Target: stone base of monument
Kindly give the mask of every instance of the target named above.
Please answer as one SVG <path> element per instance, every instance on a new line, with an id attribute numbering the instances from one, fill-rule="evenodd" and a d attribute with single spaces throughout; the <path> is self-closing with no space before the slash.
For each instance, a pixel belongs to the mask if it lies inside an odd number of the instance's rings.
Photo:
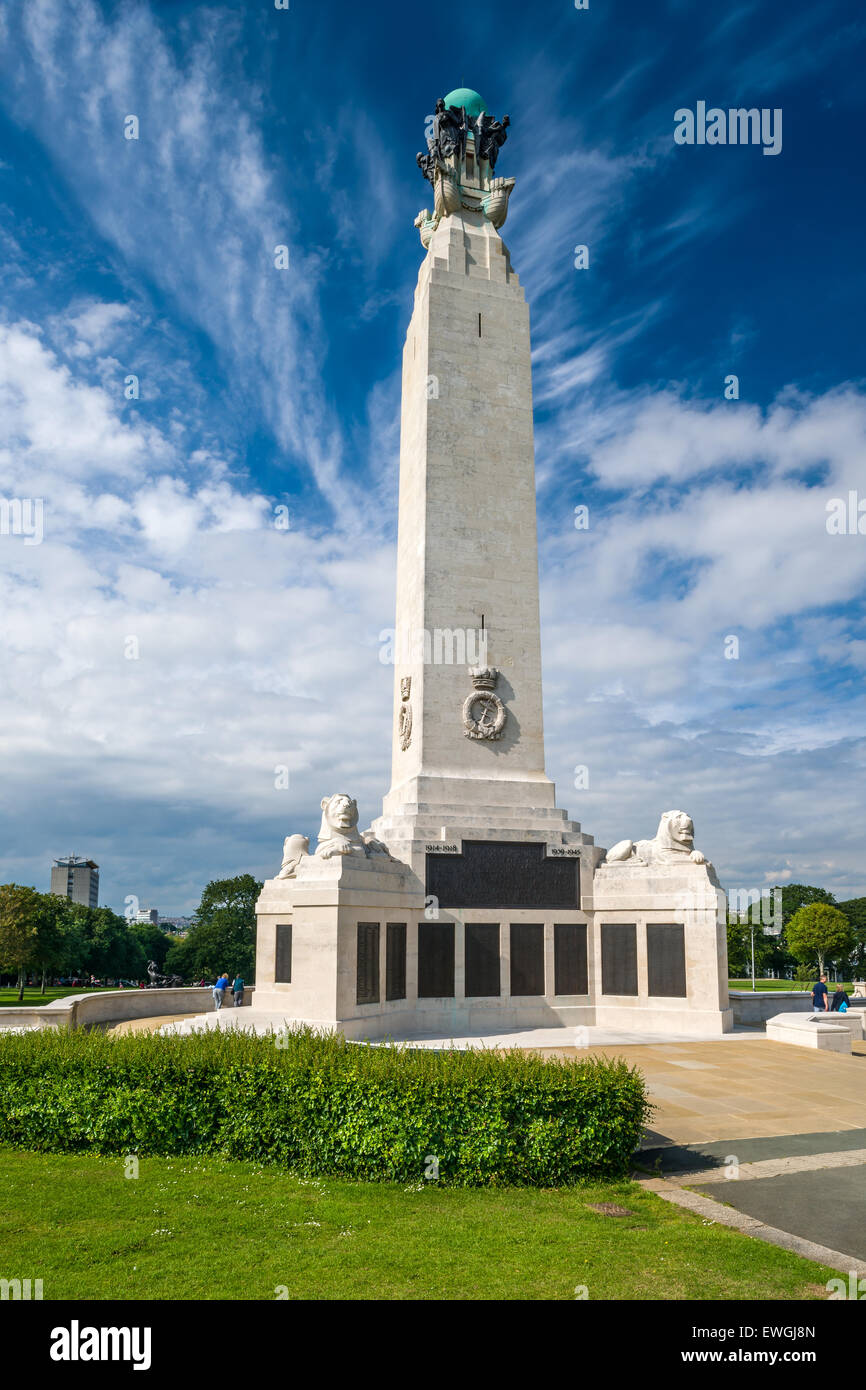
<path id="1" fill-rule="evenodd" d="M 287 840 L 283 875 L 265 882 L 259 901 L 255 1003 L 240 1024 L 264 1032 L 285 1022 L 335 1029 L 357 1040 L 491 1038 L 543 1030 L 560 1035 L 563 1046 L 600 1041 L 596 1029 L 615 1037 L 713 1038 L 729 1032 L 734 1024 L 727 997 L 724 897 L 711 866 L 680 852 L 672 862 L 649 862 L 634 853 L 617 862 L 599 864 L 603 851 L 558 815 L 558 837 L 535 827 L 510 840 L 485 813 L 488 829 L 451 823 L 455 838 L 428 842 L 420 854 L 414 839 L 407 863 L 370 835 L 362 838 L 352 824 L 342 839 L 325 826 L 318 853 L 299 852 L 294 839 Z M 234 1027 L 234 1020 L 204 1018 L 203 1027 Z"/>
<path id="2" fill-rule="evenodd" d="M 203 1014 L 176 1022 L 167 1022 L 158 1029 L 162 1035 L 177 1034 L 186 1036 L 202 1031 L 248 1031 L 263 1036 L 284 1034 L 288 1030 L 305 1027 L 321 1033 L 342 1032 L 352 1043 L 382 1046 L 390 1044 L 436 1051 L 455 1050 L 511 1050 L 590 1049 L 602 1047 L 647 1046 L 708 1040 L 706 1035 L 677 1032 L 641 1031 L 633 1028 L 619 1030 L 594 1026 L 514 1029 L 434 1030 L 419 1033 L 411 1029 L 374 1034 L 369 1031 L 356 1034 L 327 1021 L 288 1019 L 281 1013 L 268 1013 L 262 1010 L 250 1010 L 243 1016 Z M 746 1035 L 744 1031 L 711 1035 L 719 1040 L 735 1042 Z"/>

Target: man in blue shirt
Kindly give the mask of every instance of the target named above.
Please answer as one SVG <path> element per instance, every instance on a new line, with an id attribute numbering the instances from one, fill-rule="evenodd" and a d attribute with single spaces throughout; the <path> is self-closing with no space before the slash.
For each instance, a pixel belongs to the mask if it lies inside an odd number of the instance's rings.
<path id="1" fill-rule="evenodd" d="M 215 1009 L 219 1010 L 224 1002 L 225 992 L 229 982 L 227 973 L 223 972 L 216 981 L 213 990 L 213 994 Z"/>
<path id="2" fill-rule="evenodd" d="M 818 1011 L 828 1011 L 828 992 L 826 982 L 826 976 L 821 975 L 819 982 L 814 985 L 812 991 L 812 1002 L 813 1010 Z"/>

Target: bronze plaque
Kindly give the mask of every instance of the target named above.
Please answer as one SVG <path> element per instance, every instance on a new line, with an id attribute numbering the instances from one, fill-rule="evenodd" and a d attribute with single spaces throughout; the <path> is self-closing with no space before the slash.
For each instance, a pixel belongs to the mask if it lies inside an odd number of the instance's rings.
<path id="1" fill-rule="evenodd" d="M 405 923 L 388 923 L 386 927 L 386 1000 L 397 1000 L 406 998 L 406 934 L 407 928 Z"/>
<path id="2" fill-rule="evenodd" d="M 437 897 L 440 907 L 474 909 L 525 908 L 537 910 L 579 909 L 579 858 L 547 858 L 545 844 L 503 841 L 483 841 L 463 840 L 462 855 L 427 854 L 426 859 L 426 895 Z"/>
<path id="3" fill-rule="evenodd" d="M 687 997 L 684 928 L 681 924 L 651 924 L 646 927 L 647 938 L 648 994 L 655 997 Z"/>
<path id="4" fill-rule="evenodd" d="M 454 997 L 454 965 L 455 945 L 454 926 L 452 922 L 442 923 L 426 921 L 418 924 L 418 998 Z"/>
<path id="5" fill-rule="evenodd" d="M 358 922 L 357 930 L 356 1003 L 361 1004 L 378 1003 L 380 998 L 379 985 L 379 923 Z"/>
<path id="6" fill-rule="evenodd" d="M 292 977 L 292 924 L 277 924 L 276 929 L 275 972 L 275 983 L 291 983 Z"/>
<path id="7" fill-rule="evenodd" d="M 625 996 L 638 994 L 636 924 L 602 924 L 601 929 L 602 995 L 620 995 Z"/>
<path id="8" fill-rule="evenodd" d="M 510 972 L 510 995 L 515 996 L 536 996 L 545 994 L 544 943 L 544 929 L 542 924 L 512 923 L 510 930 L 511 959 Z"/>
<path id="9" fill-rule="evenodd" d="M 497 923 L 465 923 L 465 997 L 494 997 L 500 995 L 500 929 Z"/>
<path id="10" fill-rule="evenodd" d="M 587 932 L 587 924 L 569 923 L 554 925 L 554 962 L 555 984 L 554 991 L 556 995 L 584 995 L 588 993 Z"/>

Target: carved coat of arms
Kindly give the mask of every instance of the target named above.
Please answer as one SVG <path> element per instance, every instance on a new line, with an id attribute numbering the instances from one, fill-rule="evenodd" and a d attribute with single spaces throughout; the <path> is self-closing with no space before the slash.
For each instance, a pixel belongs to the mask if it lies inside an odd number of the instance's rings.
<path id="1" fill-rule="evenodd" d="M 462 716 L 465 737 L 476 740 L 497 740 L 502 737 L 508 714 L 494 690 L 499 674 L 495 667 L 469 669 L 474 689 L 463 703 Z"/>
<path id="2" fill-rule="evenodd" d="M 398 734 L 402 751 L 406 751 L 411 744 L 412 726 L 412 709 L 410 701 L 411 687 L 411 677 L 402 677 L 401 682 L 401 703 L 398 715 Z"/>

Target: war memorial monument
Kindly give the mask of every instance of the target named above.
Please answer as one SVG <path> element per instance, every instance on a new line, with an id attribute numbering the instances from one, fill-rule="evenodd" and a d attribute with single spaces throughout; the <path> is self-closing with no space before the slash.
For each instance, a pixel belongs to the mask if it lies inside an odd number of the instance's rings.
<path id="1" fill-rule="evenodd" d="M 289 834 L 278 874 L 265 882 L 258 904 L 256 996 L 244 1024 L 276 1018 L 341 1029 L 350 1038 L 474 1035 L 550 1027 L 584 1027 L 698 1037 L 717 1037 L 733 1027 L 728 1000 L 724 897 L 712 866 L 693 846 L 693 822 L 680 810 L 661 811 L 655 838 L 622 841 L 607 853 L 556 805 L 555 787 L 545 774 L 529 310 L 502 233 L 515 183 L 496 168 L 510 120 L 491 117 L 477 92 L 461 88 L 437 102 L 427 152 L 417 156 L 433 202 L 415 218 L 424 252 L 403 354 L 391 785 L 378 818 L 364 834 L 338 768 L 322 804 L 319 843 Z"/>

